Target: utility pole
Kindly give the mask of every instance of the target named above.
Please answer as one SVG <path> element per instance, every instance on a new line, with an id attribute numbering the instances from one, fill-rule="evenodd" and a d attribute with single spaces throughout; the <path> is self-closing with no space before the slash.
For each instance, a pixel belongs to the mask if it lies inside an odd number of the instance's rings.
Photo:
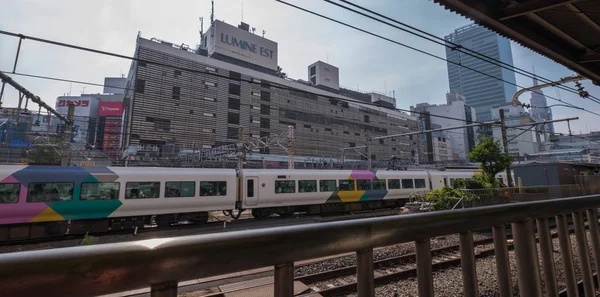
<path id="1" fill-rule="evenodd" d="M 288 125 L 288 142 L 289 158 L 288 169 L 294 169 L 295 167 L 295 162 L 294 158 L 295 154 L 295 142 L 294 131 L 294 127 L 290 125 L 289 127 Z"/>
<path id="2" fill-rule="evenodd" d="M 371 140 L 368 129 L 366 132 L 366 136 L 367 140 L 366 145 L 367 157 L 368 165 L 367 163 L 368 170 L 370 170 L 372 169 L 372 165 L 371 146 Z"/>
<path id="3" fill-rule="evenodd" d="M 73 123 L 74 115 L 74 109 L 75 105 L 71 102 L 68 107 L 67 120 L 65 123 L 64 139 L 65 145 L 62 152 L 63 154 L 61 161 L 61 166 L 68 166 L 70 161 L 71 145 L 71 139 Z"/>
<path id="4" fill-rule="evenodd" d="M 243 168 L 244 154 L 243 131 L 243 127 L 241 126 L 239 127 L 238 128 L 238 140 L 237 149 L 238 147 L 237 154 L 237 166 L 238 170 Z"/>
<path id="5" fill-rule="evenodd" d="M 504 109 L 500 107 L 499 111 L 499 115 L 501 124 L 501 132 L 502 136 L 503 148 L 505 154 L 509 154 L 508 142 L 507 135 L 507 130 L 505 120 Z M 513 183 L 511 173 L 510 164 L 508 164 L 506 168 L 507 179 L 508 187 L 512 187 Z"/>

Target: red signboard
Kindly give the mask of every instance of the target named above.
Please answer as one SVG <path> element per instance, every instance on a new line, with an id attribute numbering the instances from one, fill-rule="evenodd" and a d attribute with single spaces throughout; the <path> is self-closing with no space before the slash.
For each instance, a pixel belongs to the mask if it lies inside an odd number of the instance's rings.
<path id="1" fill-rule="evenodd" d="M 100 102 L 98 113 L 98 116 L 102 117 L 105 116 L 121 116 L 123 112 L 123 103 L 121 102 Z"/>
<path id="2" fill-rule="evenodd" d="M 76 106 L 75 107 L 81 106 L 84 107 L 88 107 L 89 105 L 89 100 L 70 100 L 60 99 L 57 106 L 69 106 L 71 102 L 72 103 Z"/>

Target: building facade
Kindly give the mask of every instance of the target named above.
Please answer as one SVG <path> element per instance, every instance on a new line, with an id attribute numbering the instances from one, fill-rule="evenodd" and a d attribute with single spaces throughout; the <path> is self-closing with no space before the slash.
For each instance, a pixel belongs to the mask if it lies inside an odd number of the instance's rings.
<path id="1" fill-rule="evenodd" d="M 552 110 L 548 106 L 546 97 L 544 95 L 543 90 L 539 89 L 531 92 L 531 96 L 530 103 L 532 107 L 529 111 L 531 117 L 539 121 L 549 121 L 553 119 Z M 554 123 L 549 123 L 544 126 L 545 131 L 549 134 L 554 134 Z M 536 77 L 534 77 L 533 82 L 533 86 L 538 86 L 538 81 Z"/>
<path id="2" fill-rule="evenodd" d="M 434 161 L 437 162 L 451 161 L 455 160 L 452 150 L 452 141 L 448 134 L 441 131 L 431 133 L 433 145 Z"/>
<path id="3" fill-rule="evenodd" d="M 459 93 L 465 96 L 467 105 L 474 107 L 478 121 L 491 121 L 490 107 L 511 101 L 513 95 L 517 92 L 515 75 L 513 71 L 508 70 L 489 62 L 460 52 L 451 48 L 446 48 L 446 58 L 450 61 L 476 70 L 491 76 L 490 77 L 451 63 L 447 63 L 450 91 Z M 456 29 L 453 33 L 446 36 L 447 43 L 452 42 L 459 45 L 512 66 L 513 62 L 510 41 L 489 30 L 478 25 L 473 24 Z"/>
<path id="4" fill-rule="evenodd" d="M 427 103 L 420 103 L 413 107 L 411 105 L 411 111 L 422 112 L 430 112 L 431 123 L 444 128 L 469 124 L 477 120 L 475 116 L 475 109 L 465 104 L 465 97 L 455 93 L 447 93 L 447 104 L 439 105 L 431 105 Z M 462 160 L 466 159 L 466 154 L 472 150 L 475 144 L 475 127 L 444 131 L 451 144 L 449 148 L 450 156 L 452 160 Z"/>
<path id="5" fill-rule="evenodd" d="M 544 140 L 544 132 L 535 127 L 527 131 L 524 131 L 532 126 L 522 126 L 518 128 L 509 128 L 521 125 L 533 124 L 538 122 L 525 112 L 521 106 L 514 107 L 511 103 L 500 106 L 496 106 L 491 109 L 492 116 L 492 120 L 499 120 L 499 110 L 504 108 L 505 116 L 505 121 L 507 128 L 507 137 L 509 148 L 508 150 L 510 155 L 518 159 L 522 159 L 528 155 L 540 153 L 541 144 Z M 493 138 L 502 144 L 502 137 L 501 128 L 498 126 L 493 126 Z"/>
<path id="6" fill-rule="evenodd" d="M 341 148 L 365 145 L 367 136 L 373 137 L 398 134 L 417 130 L 420 124 L 415 117 L 390 108 L 372 105 L 372 100 L 391 101 L 369 94 L 347 91 L 339 87 L 338 69 L 321 61 L 309 66 L 307 81 L 287 78 L 277 65 L 277 44 L 247 31 L 243 25 L 237 28 L 218 21 L 207 32 L 201 50 L 195 51 L 163 41 L 138 38 L 134 56 L 142 60 L 132 64 L 128 75 L 123 145 L 129 152 L 158 152 L 168 144 L 180 150 L 210 150 L 238 143 L 238 131 L 241 126 L 244 139 L 274 137 L 288 131 L 290 126 L 294 129 L 295 155 L 320 158 L 339 157 Z M 418 143 L 405 136 L 376 141 L 372 146 L 372 159 L 385 160 L 394 156 L 413 161 L 418 152 Z M 277 145 L 254 148 L 251 153 L 286 155 L 287 142 L 283 141 Z M 361 155 L 351 150 L 346 153 L 347 158 L 362 159 Z M 327 75 L 318 73 L 330 69 Z"/>

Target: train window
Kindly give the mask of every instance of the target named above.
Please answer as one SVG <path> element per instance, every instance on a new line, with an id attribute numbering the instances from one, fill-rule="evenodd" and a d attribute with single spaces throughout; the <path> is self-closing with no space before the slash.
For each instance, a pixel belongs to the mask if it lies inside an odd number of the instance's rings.
<path id="1" fill-rule="evenodd" d="M 336 182 L 335 180 L 320 180 L 320 191 L 323 192 L 332 192 L 336 190 L 337 189 Z"/>
<path id="2" fill-rule="evenodd" d="M 193 181 L 183 181 L 181 182 L 165 182 L 165 198 L 186 197 L 195 197 L 195 187 L 196 183 Z"/>
<path id="3" fill-rule="evenodd" d="M 247 197 L 252 198 L 250 197 L 254 197 L 254 181 L 251 179 L 247 179 Z"/>
<path id="4" fill-rule="evenodd" d="M 339 180 L 339 190 L 342 191 L 353 191 L 355 190 L 354 181 L 355 180 Z"/>
<path id="5" fill-rule="evenodd" d="M 10 183 L 8 184 L 0 184 L 0 204 L 4 204 L 17 203 L 19 199 L 20 191 L 20 184 L 18 183 Z"/>
<path id="6" fill-rule="evenodd" d="M 400 179 L 389 179 L 388 182 L 388 189 L 401 189 Z"/>
<path id="7" fill-rule="evenodd" d="M 201 182 L 200 183 L 200 196 L 225 196 L 227 193 L 227 183 L 224 181 L 203 181 Z"/>
<path id="8" fill-rule="evenodd" d="M 385 190 L 386 188 L 386 180 L 384 179 L 380 179 L 382 180 L 373 180 L 373 189 L 378 190 Z"/>
<path id="9" fill-rule="evenodd" d="M 27 202 L 48 202 L 67 201 L 71 201 L 73 197 L 73 193 L 74 183 L 30 183 L 28 191 L 29 193 L 27 198 Z"/>
<path id="10" fill-rule="evenodd" d="M 317 181 L 315 180 L 299 180 L 298 183 L 299 192 L 301 193 L 306 192 L 317 192 Z"/>
<path id="11" fill-rule="evenodd" d="M 85 182 L 81 184 L 80 200 L 117 200 L 118 198 L 120 186 L 119 182 Z"/>
<path id="12" fill-rule="evenodd" d="M 126 182 L 126 188 L 125 199 L 140 199 L 155 198 L 159 198 L 160 192 L 160 182 Z"/>
<path id="13" fill-rule="evenodd" d="M 278 180 L 280 181 L 275 181 L 275 193 L 295 193 L 295 181 L 293 180 Z"/>
<path id="14" fill-rule="evenodd" d="M 426 184 L 425 179 L 415 179 L 415 188 L 426 188 Z"/>
<path id="15" fill-rule="evenodd" d="M 357 181 L 357 189 L 360 190 L 370 190 L 371 188 L 371 184 L 370 180 L 360 179 L 358 180 Z"/>
<path id="16" fill-rule="evenodd" d="M 414 188 L 413 179 L 402 179 L 402 188 L 405 189 L 409 189 Z"/>

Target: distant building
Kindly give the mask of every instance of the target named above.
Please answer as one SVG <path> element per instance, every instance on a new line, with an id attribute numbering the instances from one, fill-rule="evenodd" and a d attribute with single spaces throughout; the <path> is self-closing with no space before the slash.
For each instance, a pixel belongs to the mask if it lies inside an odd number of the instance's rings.
<path id="1" fill-rule="evenodd" d="M 446 59 L 465 67 L 462 67 L 452 63 L 447 63 L 450 91 L 460 93 L 466 97 L 466 104 L 475 108 L 477 121 L 491 121 L 490 107 L 511 101 L 513 95 L 517 92 L 516 85 L 515 73 L 486 61 L 460 52 L 451 48 L 446 48 Z M 446 37 L 447 43 L 452 42 L 481 54 L 498 60 L 512 66 L 513 62 L 510 41 L 487 29 L 476 24 L 472 24 L 457 29 Z M 465 66 L 489 75 L 491 77 L 472 71 Z"/>
<path id="2" fill-rule="evenodd" d="M 535 119 L 539 121 L 549 121 L 553 119 L 552 110 L 548 107 L 546 98 L 544 95 L 543 91 L 540 89 L 531 92 L 531 97 L 530 102 L 532 107 L 529 111 L 530 115 Z M 546 132 L 551 135 L 555 132 L 553 123 L 549 123 L 544 126 Z M 537 77 L 534 77 L 533 82 L 533 86 L 538 86 L 538 81 Z"/>
<path id="3" fill-rule="evenodd" d="M 539 127 L 535 127 L 527 131 L 524 130 L 532 126 L 525 126 L 517 128 L 509 128 L 516 126 L 536 123 L 537 121 L 534 119 L 519 106 L 515 107 L 511 103 L 491 108 L 492 120 L 499 120 L 499 110 L 504 108 L 505 116 L 505 121 L 507 128 L 507 138 L 509 147 L 508 150 L 510 155 L 516 158 L 524 157 L 527 155 L 535 154 L 539 152 L 542 141 L 544 141 L 544 132 L 539 130 Z M 498 126 L 493 126 L 493 138 L 502 144 L 502 137 L 501 128 Z"/>
<path id="4" fill-rule="evenodd" d="M 156 159 L 168 149 L 169 154 L 199 150 L 210 152 L 234 145 L 238 142 L 238 131 L 241 126 L 244 139 L 275 137 L 293 127 L 295 139 L 295 154 L 300 157 L 331 158 L 341 157 L 340 149 L 364 145 L 368 136 L 375 137 L 415 131 L 420 128 L 420 123 L 414 116 L 389 108 L 395 106 L 395 98 L 371 92 L 365 93 L 345 89 L 339 86 L 339 68 L 320 61 L 308 66 L 306 80 L 295 80 L 288 77 L 277 64 L 278 44 L 251 32 L 248 25 L 243 23 L 237 27 L 216 20 L 204 35 L 201 49 L 194 51 L 183 45 L 179 46 L 161 40 L 138 38 L 134 56 L 144 61 L 133 61 L 128 77 L 125 110 L 126 118 L 123 144 L 131 155 Z M 408 137 L 396 137 L 372 142 L 372 160 L 389 160 L 392 156 L 411 161 L 418 156 L 419 144 Z M 280 145 L 255 148 L 247 154 L 286 155 L 287 140 L 283 140 Z M 345 157 L 349 159 L 362 159 L 362 155 L 350 149 Z"/>
<path id="5" fill-rule="evenodd" d="M 436 132 L 432 132 L 433 149 L 434 159 L 435 162 L 451 161 L 454 160 L 452 150 L 452 141 L 448 134 L 442 131 L 438 131 Z"/>
<path id="6" fill-rule="evenodd" d="M 447 104 L 439 105 L 431 105 L 427 103 L 420 103 L 413 107 L 411 105 L 411 111 L 419 112 L 412 115 L 418 116 L 418 113 L 429 112 L 432 125 L 439 125 L 443 127 L 462 126 L 477 120 L 475 116 L 475 108 L 466 105 L 465 97 L 454 92 L 446 94 Z M 466 159 L 466 154 L 472 150 L 475 144 L 475 127 L 444 131 L 450 141 L 447 143 L 452 144 L 448 148 L 452 160 Z M 447 119 L 449 118 L 455 118 L 459 120 Z M 436 115 L 442 116 L 444 117 L 436 117 Z"/>

